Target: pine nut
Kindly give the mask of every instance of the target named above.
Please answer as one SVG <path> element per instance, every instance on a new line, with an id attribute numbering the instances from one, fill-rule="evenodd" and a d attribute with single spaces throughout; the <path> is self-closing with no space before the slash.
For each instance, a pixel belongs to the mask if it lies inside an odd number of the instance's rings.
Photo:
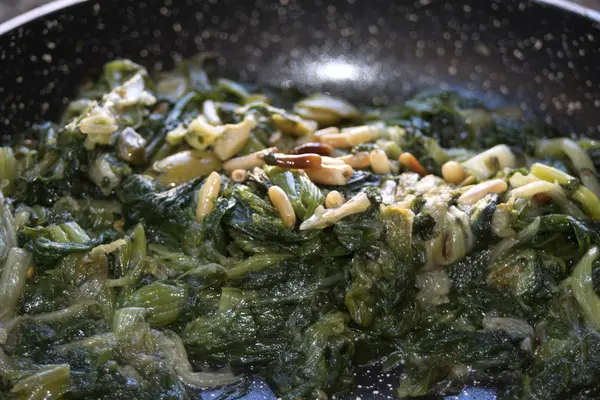
<path id="1" fill-rule="evenodd" d="M 287 226 L 291 228 L 295 227 L 296 221 L 296 216 L 293 209 L 292 205 L 288 197 L 284 191 L 280 187 L 276 186 L 271 186 L 268 191 L 269 198 L 276 209 L 279 215 L 282 220 Z"/>
<path id="2" fill-rule="evenodd" d="M 326 134 L 337 134 L 341 131 L 336 127 L 330 127 L 326 128 L 320 129 L 314 132 L 312 137 L 314 141 L 320 141 L 320 137 L 321 137 Z"/>
<path id="3" fill-rule="evenodd" d="M 414 155 L 408 152 L 400 154 L 399 160 L 400 164 L 414 172 L 418 173 L 421 177 L 428 175 L 427 171 L 418 160 Z"/>
<path id="4" fill-rule="evenodd" d="M 329 157 L 327 156 L 323 156 L 322 158 L 321 156 L 321 161 L 322 165 L 346 165 L 346 164 L 343 160 L 336 158 Z"/>
<path id="5" fill-rule="evenodd" d="M 507 184 L 504 180 L 500 179 L 495 179 L 487 181 L 478 184 L 472 187 L 462 194 L 458 199 L 458 203 L 463 204 L 470 205 L 474 204 L 478 201 L 484 197 L 489 193 L 493 193 L 500 194 L 505 192 L 508 188 Z"/>
<path id="6" fill-rule="evenodd" d="M 378 138 L 380 133 L 378 127 L 371 125 L 361 125 L 363 126 L 358 126 L 346 128 L 342 129 L 342 133 L 348 137 L 349 144 L 353 147 L 359 144 L 370 142 Z"/>
<path id="7" fill-rule="evenodd" d="M 365 212 L 369 208 L 371 204 L 366 193 L 361 192 L 349 200 L 339 207 L 326 210 L 322 209 L 322 206 L 320 211 L 317 209 L 314 214 L 300 225 L 300 230 L 321 229 L 333 225 L 342 219 L 349 215 Z"/>
<path id="8" fill-rule="evenodd" d="M 335 134 L 324 134 L 319 136 L 319 140 L 324 143 L 334 148 L 350 148 L 353 146 L 349 142 L 348 136 L 341 133 L 337 133 Z"/>
<path id="9" fill-rule="evenodd" d="M 338 157 L 353 168 L 356 169 L 367 169 L 370 165 L 370 157 L 368 152 L 365 151 Z"/>
<path id="10" fill-rule="evenodd" d="M 226 172 L 230 173 L 238 169 L 242 169 L 247 170 L 263 165 L 264 163 L 263 157 L 267 154 L 277 152 L 277 147 L 272 147 L 266 149 L 243 156 L 233 158 L 223 163 L 223 168 Z"/>
<path id="11" fill-rule="evenodd" d="M 231 180 L 237 183 L 242 183 L 246 181 L 248 177 L 248 174 L 247 170 L 243 169 L 237 169 L 231 172 Z"/>
<path id="12" fill-rule="evenodd" d="M 466 173 L 464 169 L 461 164 L 456 161 L 449 161 L 442 165 L 441 171 L 443 177 L 446 182 L 454 184 L 458 184 L 462 182 L 466 177 Z"/>
<path id="13" fill-rule="evenodd" d="M 351 148 L 359 144 L 369 142 L 375 139 L 379 136 L 379 130 L 373 126 L 366 125 L 349 128 L 345 128 L 341 133 L 328 133 L 319 136 L 319 140 L 323 143 L 325 143 L 335 148 Z"/>
<path id="14" fill-rule="evenodd" d="M 305 171 L 312 181 L 318 184 L 340 186 L 345 185 L 350 179 L 353 173 L 353 169 L 348 165 L 322 165 L 321 167 L 305 169 Z"/>
<path id="15" fill-rule="evenodd" d="M 383 175 L 384 174 L 389 174 L 391 171 L 389 159 L 384 151 L 380 149 L 375 149 L 370 152 L 369 155 L 371 168 L 374 173 Z"/>
<path id="16" fill-rule="evenodd" d="M 325 199 L 325 204 L 326 208 L 330 209 L 331 208 L 336 208 L 344 204 L 344 199 L 343 195 L 339 192 L 335 190 L 331 190 L 327 195 Z"/>
<path id="17" fill-rule="evenodd" d="M 317 154 L 288 155 L 279 153 L 269 153 L 262 156 L 266 164 L 276 166 L 283 168 L 298 169 L 315 168 L 321 166 L 321 157 Z"/>

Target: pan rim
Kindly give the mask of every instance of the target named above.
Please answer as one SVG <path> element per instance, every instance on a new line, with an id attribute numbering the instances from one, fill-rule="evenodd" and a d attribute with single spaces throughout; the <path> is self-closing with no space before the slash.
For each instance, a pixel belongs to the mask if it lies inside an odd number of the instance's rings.
<path id="1" fill-rule="evenodd" d="M 1 36 L 34 20 L 52 13 L 61 9 L 67 8 L 74 5 L 90 1 L 91 0 L 54 0 L 52 2 L 42 5 L 10 19 L 0 24 L 0 36 Z M 576 14 L 589 19 L 594 22 L 600 23 L 600 10 L 596 10 L 573 2 L 573 0 L 533 0 L 534 2 L 547 5 L 558 8 L 571 13 Z"/>
<path id="2" fill-rule="evenodd" d="M 535 2 L 552 6 L 571 12 L 592 20 L 596 22 L 600 22 L 600 11 L 573 2 L 573 0 L 535 0 Z"/>
<path id="3" fill-rule="evenodd" d="M 0 24 L 0 36 L 1 36 L 30 22 L 34 20 L 52 13 L 53 12 L 72 6 L 76 4 L 91 1 L 89 0 L 54 0 L 49 3 L 39 6 L 12 18 Z"/>

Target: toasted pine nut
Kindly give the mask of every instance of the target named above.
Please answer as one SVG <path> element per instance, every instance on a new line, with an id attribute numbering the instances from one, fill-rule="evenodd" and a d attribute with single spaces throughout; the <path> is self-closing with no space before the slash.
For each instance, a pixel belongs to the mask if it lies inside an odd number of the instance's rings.
<path id="1" fill-rule="evenodd" d="M 342 129 L 342 134 L 347 135 L 349 139 L 350 144 L 352 147 L 362 143 L 370 142 L 379 137 L 380 133 L 378 127 L 371 125 L 361 125 L 363 126 L 358 126 L 346 128 Z"/>
<path id="2" fill-rule="evenodd" d="M 340 132 L 338 128 L 336 127 L 330 127 L 326 128 L 320 129 L 313 133 L 313 140 L 318 141 L 320 140 L 320 137 L 326 134 L 336 134 Z"/>
<path id="3" fill-rule="evenodd" d="M 385 204 L 393 204 L 395 199 L 395 194 L 397 186 L 397 183 L 393 180 L 387 180 L 383 182 L 381 189 L 382 202 Z"/>
<path id="4" fill-rule="evenodd" d="M 337 158 L 327 157 L 329 156 L 322 156 L 321 159 L 322 164 L 333 165 L 346 165 L 346 163 L 344 161 Z"/>
<path id="5" fill-rule="evenodd" d="M 287 155 L 279 153 L 269 153 L 262 156 L 266 164 L 277 166 L 282 168 L 301 169 L 320 167 L 322 162 L 320 155 L 316 154 Z"/>
<path id="6" fill-rule="evenodd" d="M 399 162 L 404 166 L 412 171 L 417 173 L 421 176 L 425 176 L 429 174 L 415 156 L 410 153 L 406 152 L 401 154 L 399 158 Z"/>
<path id="7" fill-rule="evenodd" d="M 325 204 L 326 208 L 330 209 L 331 208 L 335 208 L 341 206 L 345 201 L 343 195 L 339 192 L 335 190 L 331 190 L 327 195 L 325 199 Z"/>
<path id="8" fill-rule="evenodd" d="M 276 186 L 271 186 L 268 190 L 268 194 L 270 199 L 272 203 L 275 207 L 280 217 L 286 225 L 293 229 L 296 223 L 296 216 L 293 209 L 292 205 L 288 197 L 284 191 L 280 187 Z"/>
<path id="9" fill-rule="evenodd" d="M 364 151 L 353 154 L 338 157 L 353 168 L 356 169 L 367 169 L 370 165 L 370 157 L 368 152 Z"/>
<path id="10" fill-rule="evenodd" d="M 263 157 L 266 154 L 277 152 L 277 147 L 272 147 L 266 149 L 243 156 L 233 158 L 223 163 L 223 168 L 226 172 L 230 173 L 238 169 L 242 169 L 247 170 L 263 165 L 264 163 Z"/>
<path id="11" fill-rule="evenodd" d="M 219 194 L 221 183 L 221 176 L 216 172 L 212 172 L 206 179 L 200 190 L 196 211 L 196 217 L 199 222 L 202 222 L 207 215 L 214 209 L 215 201 Z"/>
<path id="12" fill-rule="evenodd" d="M 234 182 L 238 183 L 242 183 L 246 181 L 248 177 L 248 173 L 247 170 L 243 169 L 237 169 L 231 172 L 231 178 Z"/>
<path id="13" fill-rule="evenodd" d="M 387 174 L 391 171 L 389 159 L 388 159 L 386 154 L 383 150 L 379 149 L 375 149 L 370 152 L 369 155 L 371 168 L 375 174 Z"/>
<path id="14" fill-rule="evenodd" d="M 297 146 L 290 151 L 290 154 L 302 154 L 311 153 L 318 154 L 322 156 L 328 156 L 332 154 L 333 148 L 327 144 L 323 143 L 308 142 Z"/>
<path id="15" fill-rule="evenodd" d="M 506 192 L 508 185 L 504 180 L 500 179 L 495 179 L 487 181 L 478 184 L 472 187 L 462 194 L 458 199 L 458 203 L 470 205 L 474 204 L 478 201 L 484 197 L 489 193 L 493 193 L 500 194 Z"/>
<path id="16" fill-rule="evenodd" d="M 464 169 L 461 164 L 456 161 L 448 161 L 442 165 L 441 169 L 442 175 L 445 181 L 454 184 L 458 184 L 463 181 L 466 177 L 466 173 Z"/>
<path id="17" fill-rule="evenodd" d="M 33 279 L 33 278 L 35 275 L 35 267 L 34 265 L 30 265 L 27 269 L 26 274 L 27 279 Z"/>
<path id="18" fill-rule="evenodd" d="M 325 164 L 320 167 L 306 169 L 305 171 L 311 180 L 316 183 L 327 185 L 336 185 L 340 186 L 346 184 L 352 176 L 353 170 L 349 165 L 329 165 Z"/>
<path id="19" fill-rule="evenodd" d="M 379 136 L 379 130 L 373 126 L 366 125 L 349 128 L 345 128 L 341 133 L 331 133 L 320 135 L 319 140 L 323 143 L 325 143 L 335 148 L 351 148 L 359 144 L 369 142 L 375 139 Z"/>
<path id="20" fill-rule="evenodd" d="M 341 133 L 334 134 L 324 134 L 319 136 L 319 140 L 324 143 L 334 148 L 350 148 L 353 146 L 349 142 L 349 138 L 345 135 Z"/>

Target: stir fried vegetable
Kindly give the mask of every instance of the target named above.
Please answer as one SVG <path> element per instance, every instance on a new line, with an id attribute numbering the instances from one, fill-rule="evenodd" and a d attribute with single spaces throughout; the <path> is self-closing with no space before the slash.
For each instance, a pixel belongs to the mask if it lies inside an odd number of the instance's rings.
<path id="1" fill-rule="evenodd" d="M 87 84 L 59 122 L 33 126 L 9 147 L 0 147 L 0 398 L 51 399 L 186 399 L 198 397 L 198 390 L 229 385 L 243 392 L 248 374 L 260 374 L 282 399 L 324 399 L 350 390 L 361 365 L 377 362 L 400 377 L 394 390 L 397 398 L 454 394 L 470 383 L 497 388 L 499 399 L 594 399 L 600 396 L 600 196 L 598 143 L 588 138 L 573 140 L 511 108 L 490 108 L 476 100 L 449 93 L 421 96 L 394 107 L 372 110 L 323 93 L 302 98 L 295 93 L 252 86 L 210 77 L 197 60 L 183 62 L 177 70 L 152 78 L 143 67 L 125 59 L 107 63 L 99 80 Z"/>

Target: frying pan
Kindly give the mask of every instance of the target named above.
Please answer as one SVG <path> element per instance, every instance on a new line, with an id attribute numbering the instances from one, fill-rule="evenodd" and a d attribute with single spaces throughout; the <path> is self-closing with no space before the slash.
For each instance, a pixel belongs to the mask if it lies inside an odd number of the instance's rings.
<path id="1" fill-rule="evenodd" d="M 218 52 L 217 74 L 274 86 L 296 87 L 305 92 L 329 91 L 361 103 L 380 105 L 399 102 L 416 92 L 433 89 L 456 89 L 478 95 L 490 103 L 510 102 L 560 127 L 570 134 L 600 137 L 600 14 L 563 0 L 522 1 L 462 0 L 198 0 L 59 0 L 0 25 L 0 141 L 5 142 L 34 122 L 57 117 L 76 87 L 88 73 L 113 58 L 126 57 L 152 68 L 169 68 L 180 59 L 204 51 Z M 389 397 L 398 381 L 394 374 L 378 374 L 376 366 L 358 371 L 356 393 L 348 398 L 376 399 Z M 271 391 L 256 379 L 247 399 L 275 399 Z M 493 399 L 493 392 L 469 388 L 460 398 Z M 207 400 L 216 393 L 211 392 L 199 395 Z"/>

